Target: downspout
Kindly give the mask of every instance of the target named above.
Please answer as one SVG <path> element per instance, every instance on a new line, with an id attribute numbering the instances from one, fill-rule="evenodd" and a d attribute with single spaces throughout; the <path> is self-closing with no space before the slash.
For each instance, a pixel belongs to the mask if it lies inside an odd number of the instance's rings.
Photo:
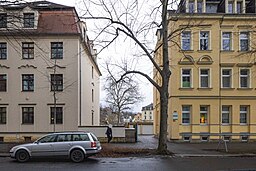
<path id="1" fill-rule="evenodd" d="M 82 90 L 81 85 L 82 87 L 81 78 L 81 73 L 82 75 L 81 66 L 81 55 L 82 57 L 81 52 L 81 43 L 79 43 L 79 126 L 83 125 L 82 124 L 82 120 L 81 122 L 82 116 L 82 110 L 81 112 L 82 108 L 81 106 L 82 102 Z"/>

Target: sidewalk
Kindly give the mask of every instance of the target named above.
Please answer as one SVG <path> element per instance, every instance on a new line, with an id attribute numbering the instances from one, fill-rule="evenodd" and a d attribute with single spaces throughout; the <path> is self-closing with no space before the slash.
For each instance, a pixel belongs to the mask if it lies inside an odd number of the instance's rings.
<path id="1" fill-rule="evenodd" d="M 178 157 L 241 157 L 243 156 L 256 157 L 256 143 L 243 143 L 241 142 L 237 143 L 231 142 L 233 143 L 227 143 L 228 151 L 227 153 L 225 150 L 224 144 L 220 144 L 218 152 L 217 150 L 216 150 L 218 146 L 218 143 L 178 143 L 168 142 L 167 144 L 168 150 Z M 138 142 L 136 143 L 110 143 L 111 146 L 114 147 L 133 148 L 136 149 L 157 149 L 158 143 L 158 139 L 154 138 L 154 136 L 152 135 L 149 135 L 145 136 L 139 136 L 138 138 Z M 16 144 L 7 144 L 3 143 L 5 144 L 0 144 L 0 157 L 8 157 L 10 153 L 8 153 L 10 148 Z"/>

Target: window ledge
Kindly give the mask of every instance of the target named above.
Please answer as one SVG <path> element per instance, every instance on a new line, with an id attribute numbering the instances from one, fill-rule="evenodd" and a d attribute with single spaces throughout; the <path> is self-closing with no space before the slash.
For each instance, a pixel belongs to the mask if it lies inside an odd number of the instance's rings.
<path id="1" fill-rule="evenodd" d="M 20 92 L 34 92 L 34 90 L 23 90 Z"/>
<path id="2" fill-rule="evenodd" d="M 203 124 L 205 123 L 200 123 L 200 126 L 208 126 L 208 123 Z"/>
<path id="3" fill-rule="evenodd" d="M 34 123 L 23 123 L 20 125 L 34 125 Z"/>
<path id="4" fill-rule="evenodd" d="M 179 90 L 193 90 L 195 88 L 179 88 Z"/>
<path id="5" fill-rule="evenodd" d="M 214 88 L 207 87 L 205 88 L 196 88 L 199 90 L 212 90 Z"/>
<path id="6" fill-rule="evenodd" d="M 240 123 L 240 126 L 248 126 L 248 124 L 246 123 Z"/>
<path id="7" fill-rule="evenodd" d="M 236 88 L 221 88 L 221 90 L 234 90 Z"/>
<path id="8" fill-rule="evenodd" d="M 231 52 L 236 52 L 233 50 L 221 50 L 220 52 L 228 53 Z"/>
<path id="9" fill-rule="evenodd" d="M 190 126 L 190 123 L 185 124 L 187 123 L 185 123 L 180 124 L 183 126 Z"/>
<path id="10" fill-rule="evenodd" d="M 253 90 L 253 88 L 237 88 L 237 90 Z"/>
<path id="11" fill-rule="evenodd" d="M 228 123 L 222 123 L 221 126 L 232 126 Z"/>
<path id="12" fill-rule="evenodd" d="M 180 52 L 194 52 L 194 50 L 180 50 Z"/>
<path id="13" fill-rule="evenodd" d="M 210 52 L 212 52 L 212 50 L 198 50 L 199 53 Z"/>

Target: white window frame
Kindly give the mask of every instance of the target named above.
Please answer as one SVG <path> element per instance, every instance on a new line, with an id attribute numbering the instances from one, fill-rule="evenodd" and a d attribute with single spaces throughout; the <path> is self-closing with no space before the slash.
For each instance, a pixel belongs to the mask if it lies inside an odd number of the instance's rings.
<path id="1" fill-rule="evenodd" d="M 241 50 L 241 36 L 240 38 L 241 33 L 247 33 L 248 37 L 246 40 L 248 40 L 248 50 L 246 51 L 250 51 L 251 43 L 250 39 L 251 40 L 250 34 L 251 35 L 249 31 L 248 30 L 246 31 L 239 31 L 239 51 L 247 52 L 243 50 Z"/>
<path id="2" fill-rule="evenodd" d="M 193 43 L 192 38 L 192 32 L 188 30 L 189 31 L 184 30 L 183 32 L 182 30 L 181 37 L 181 50 L 188 51 L 193 49 L 192 46 L 192 41 Z M 183 38 L 183 33 L 190 33 L 190 39 L 189 37 L 190 43 L 190 48 L 188 49 L 183 49 L 183 40 L 187 40 Z"/>
<path id="3" fill-rule="evenodd" d="M 181 68 L 181 83 L 180 81 L 181 85 L 180 87 L 183 88 L 193 88 L 193 69 L 191 68 Z M 183 76 L 187 76 L 188 75 L 183 75 L 183 70 L 190 70 L 190 87 L 183 87 Z"/>
<path id="4" fill-rule="evenodd" d="M 190 125 L 191 123 L 191 118 L 192 106 L 190 105 L 182 105 L 182 112 L 181 116 L 182 114 L 181 119 L 182 125 Z M 189 123 L 183 123 L 183 113 L 188 114 L 189 114 Z M 189 107 L 189 111 L 183 111 L 183 107 Z"/>
<path id="5" fill-rule="evenodd" d="M 230 125 L 231 123 L 231 110 L 232 106 L 228 105 L 222 105 L 221 108 L 221 124 L 224 125 Z M 223 123 L 223 114 L 228 114 L 228 121 L 230 122 L 226 123 Z M 223 107 L 228 107 L 229 110 L 227 111 L 223 111 Z"/>
<path id="6" fill-rule="evenodd" d="M 248 105 L 240 105 L 240 106 L 239 110 L 240 108 L 239 112 L 240 110 L 239 117 L 239 121 L 240 125 L 247 125 L 248 123 L 249 115 L 249 111 L 250 109 Z M 241 114 L 246 114 L 246 123 L 241 123 Z M 241 107 L 245 107 L 246 109 L 246 111 L 241 111 Z"/>
<path id="7" fill-rule="evenodd" d="M 229 0 L 227 4 L 228 5 L 227 9 L 227 13 L 231 14 L 235 13 L 234 2 L 235 1 Z M 232 6 L 232 11 L 229 11 L 229 4 L 233 5 Z"/>
<path id="8" fill-rule="evenodd" d="M 221 88 L 233 88 L 233 68 L 221 68 Z M 223 87 L 223 70 L 231 70 L 230 80 L 231 79 L 230 81 L 231 85 L 230 87 Z"/>
<path id="9" fill-rule="evenodd" d="M 239 68 L 239 88 L 245 88 L 243 89 L 250 88 L 251 88 L 251 69 L 249 68 Z M 248 87 L 241 87 L 241 77 L 247 77 L 249 84 L 248 82 Z M 248 70 L 248 75 L 246 76 L 242 76 L 241 74 L 241 70 Z"/>
<path id="10" fill-rule="evenodd" d="M 199 87 L 202 88 L 211 88 L 212 87 L 211 84 L 211 68 L 199 68 Z M 208 87 L 201 87 L 201 76 L 207 76 L 205 75 L 201 75 L 201 70 L 208 70 Z"/>
<path id="11" fill-rule="evenodd" d="M 222 31 L 221 36 L 221 50 L 224 51 L 232 51 L 233 49 L 233 32 L 231 31 Z M 230 35 L 230 40 L 229 38 L 230 42 L 230 50 L 225 50 L 223 47 L 223 40 L 228 38 L 223 38 L 223 33 L 229 33 Z"/>
<path id="12" fill-rule="evenodd" d="M 207 51 L 211 50 L 211 31 L 207 30 L 200 30 L 199 35 L 199 51 Z M 201 50 L 201 45 L 200 47 L 201 43 L 201 32 L 208 32 L 208 49 L 206 50 Z"/>
<path id="13" fill-rule="evenodd" d="M 199 115 L 200 121 L 200 125 L 208 125 L 209 123 L 209 106 L 205 105 L 200 105 L 200 117 Z M 206 114 L 206 118 L 207 122 L 203 123 L 201 123 L 201 114 Z M 201 107 L 206 107 L 207 110 L 205 111 L 201 111 Z"/>

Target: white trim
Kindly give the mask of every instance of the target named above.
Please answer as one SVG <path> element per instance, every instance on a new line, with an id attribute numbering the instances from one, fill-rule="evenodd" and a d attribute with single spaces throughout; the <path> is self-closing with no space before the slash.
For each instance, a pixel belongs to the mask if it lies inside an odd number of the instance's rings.
<path id="1" fill-rule="evenodd" d="M 221 88 L 233 88 L 233 68 L 221 68 Z M 231 86 L 229 87 L 223 87 L 223 70 L 231 70 L 231 74 L 230 77 L 231 81 L 229 82 L 231 82 Z"/>
<path id="2" fill-rule="evenodd" d="M 247 38 L 248 42 L 248 51 L 252 50 L 251 49 L 251 35 L 249 31 L 247 30 L 241 30 L 240 29 L 239 34 L 238 40 L 239 48 L 238 47 L 239 51 L 241 51 L 241 47 L 240 44 L 241 46 L 240 41 L 240 37 L 241 33 L 248 33 L 248 40 Z"/>
<path id="3" fill-rule="evenodd" d="M 221 50 L 224 51 L 232 51 L 233 49 L 233 32 L 231 31 L 221 31 Z M 224 50 L 223 45 L 223 33 L 230 33 L 230 50 Z"/>
<path id="4" fill-rule="evenodd" d="M 211 84 L 211 68 L 207 68 L 201 67 L 203 68 L 199 68 L 199 88 L 211 88 L 212 87 Z M 201 87 L 201 70 L 208 70 L 208 87 Z"/>
<path id="5" fill-rule="evenodd" d="M 193 88 L 193 68 L 181 68 L 180 74 L 181 72 L 180 77 L 180 87 L 183 88 Z M 183 81 L 182 77 L 183 79 L 183 73 L 182 75 L 183 71 L 182 73 L 183 70 L 190 70 L 190 87 L 183 87 L 183 83 L 182 85 Z"/>
<path id="6" fill-rule="evenodd" d="M 239 88 L 251 88 L 252 87 L 251 82 L 252 82 L 251 79 L 251 68 L 239 68 Z M 248 72 L 249 72 L 247 77 L 249 82 L 249 83 L 248 87 L 241 87 L 241 81 L 240 83 L 241 79 L 241 70 L 248 70 Z"/>
<path id="7" fill-rule="evenodd" d="M 200 30 L 199 33 L 199 42 L 198 40 L 199 45 L 198 43 L 199 47 L 198 50 L 200 51 L 204 51 L 211 50 L 211 31 L 209 30 Z M 201 32 L 208 32 L 208 49 L 206 50 L 201 50 L 200 46 L 201 40 L 201 35 L 200 37 Z"/>

